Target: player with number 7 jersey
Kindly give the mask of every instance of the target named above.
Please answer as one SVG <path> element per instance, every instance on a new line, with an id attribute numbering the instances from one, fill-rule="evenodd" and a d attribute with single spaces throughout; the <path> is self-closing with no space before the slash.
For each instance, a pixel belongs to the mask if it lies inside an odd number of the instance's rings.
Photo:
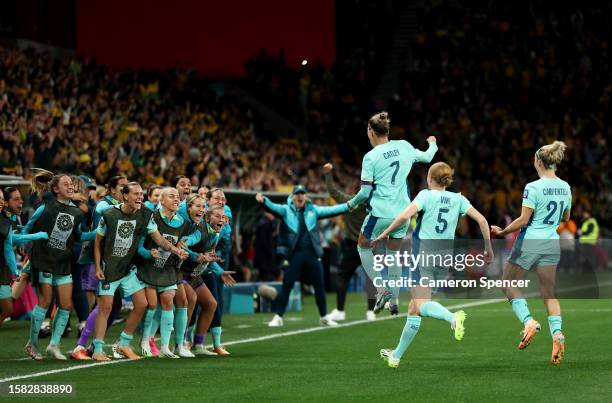
<path id="1" fill-rule="evenodd" d="M 410 203 L 410 195 L 408 183 L 408 176 L 414 163 L 420 162 L 429 163 L 437 151 L 436 139 L 432 135 L 427 139 L 429 146 L 426 151 L 417 150 L 406 140 L 389 140 L 390 122 L 387 112 L 382 112 L 370 117 L 367 134 L 373 148 L 363 158 L 360 190 L 348 203 L 350 209 L 363 202 L 367 203 L 368 214 L 362 226 L 358 241 L 358 249 L 362 265 L 369 278 L 376 284 L 382 275 L 374 269 L 374 259 L 370 241 L 378 236 Z M 398 314 L 397 301 L 399 294 L 399 287 L 393 287 L 389 290 L 384 287 L 377 287 L 378 294 L 374 312 L 380 312 L 388 301 L 391 314 Z M 386 254 L 393 254 L 400 249 L 401 242 L 410 224 L 406 223 L 392 232 L 386 246 Z M 401 278 L 402 267 L 392 263 L 387 268 L 389 280 Z"/>

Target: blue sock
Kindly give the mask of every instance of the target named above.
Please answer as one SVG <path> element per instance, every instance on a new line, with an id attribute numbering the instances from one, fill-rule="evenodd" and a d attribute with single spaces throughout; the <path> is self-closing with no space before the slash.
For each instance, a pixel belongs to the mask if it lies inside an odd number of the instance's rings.
<path id="1" fill-rule="evenodd" d="M 398 283 L 400 282 L 402 274 L 402 266 L 397 264 L 397 259 L 393 258 L 393 263 L 387 266 L 388 280 L 392 280 Z M 397 286 L 389 287 L 389 288 L 393 294 L 394 298 L 399 298 L 400 289 L 399 285 Z M 396 251 L 388 249 L 386 249 L 386 255 L 396 256 Z"/>
<path id="2" fill-rule="evenodd" d="M 393 358 L 401 358 L 407 349 L 418 332 L 419 328 L 420 328 L 421 318 L 420 316 L 408 316 L 407 320 L 401 335 L 399 343 L 395 349 L 392 353 Z"/>
<path id="3" fill-rule="evenodd" d="M 70 311 L 59 308 L 56 312 L 55 317 L 52 324 L 52 333 L 51 337 L 50 344 L 56 345 L 60 345 L 61 338 L 66 327 L 67 323 L 69 319 Z"/>
<path id="4" fill-rule="evenodd" d="M 172 309 L 170 310 L 162 310 L 161 313 L 160 327 L 161 337 L 161 345 L 167 347 L 169 344 L 171 334 L 173 329 L 174 313 Z"/>
<path id="5" fill-rule="evenodd" d="M 421 316 L 425 317 L 429 317 L 437 319 L 446 321 L 452 324 L 453 314 L 448 309 L 439 303 L 435 301 L 429 301 L 424 303 L 420 307 L 420 312 Z"/>
<path id="6" fill-rule="evenodd" d="M 156 309 L 147 309 L 143 322 L 143 338 L 148 344 L 148 340 L 151 336 L 152 326 L 154 317 L 156 312 Z"/>
<path id="7" fill-rule="evenodd" d="M 175 315 L 174 319 L 175 323 L 175 331 L 174 335 L 175 339 L 175 344 L 180 347 L 183 343 L 185 338 L 185 333 L 187 325 L 188 314 L 188 310 L 185 306 L 185 308 L 175 308 Z"/>
<path id="8" fill-rule="evenodd" d="M 527 302 L 524 298 L 518 298 L 510 301 L 511 303 L 512 309 L 517 317 L 521 323 L 525 323 L 532 318 L 528 307 Z"/>
<path id="9" fill-rule="evenodd" d="M 556 332 L 561 332 L 562 330 L 562 320 L 561 316 L 548 316 L 548 321 L 550 332 L 553 337 Z"/>
<path id="10" fill-rule="evenodd" d="M 359 246 L 357 248 L 360 258 L 362 266 L 366 274 L 375 284 L 373 285 L 380 284 L 380 280 L 376 281 L 374 280 L 378 279 L 382 279 L 381 272 L 374 269 L 374 257 L 373 253 L 372 248 L 363 248 Z M 383 287 L 376 287 L 379 292 L 385 288 Z"/>
<path id="11" fill-rule="evenodd" d="M 149 334 L 150 337 L 154 337 L 160 327 L 161 317 L 161 313 L 162 311 L 160 305 L 158 305 L 154 315 L 152 319 L 151 326 Z"/>
<path id="12" fill-rule="evenodd" d="M 38 346 L 39 334 L 40 329 L 45 318 L 47 309 L 43 308 L 38 305 L 36 305 L 33 309 L 31 317 L 30 330 L 30 343 L 35 346 Z"/>
<path id="13" fill-rule="evenodd" d="M 104 341 L 100 339 L 94 339 L 93 341 L 94 349 L 94 353 L 104 353 L 103 346 L 104 348 Z"/>
<path id="14" fill-rule="evenodd" d="M 129 346 L 133 338 L 133 335 L 126 334 L 124 330 L 120 335 L 119 345 L 124 347 Z"/>
<path id="15" fill-rule="evenodd" d="M 213 337 L 213 345 L 214 347 L 218 347 L 221 346 L 221 337 L 222 329 L 219 325 L 219 327 L 215 327 L 211 328 L 211 332 Z"/>

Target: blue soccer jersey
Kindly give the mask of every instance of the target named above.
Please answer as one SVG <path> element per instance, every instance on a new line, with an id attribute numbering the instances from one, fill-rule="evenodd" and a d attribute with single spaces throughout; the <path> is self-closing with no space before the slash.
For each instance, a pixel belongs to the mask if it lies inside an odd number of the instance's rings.
<path id="1" fill-rule="evenodd" d="M 372 190 L 368 200 L 368 208 L 372 216 L 380 218 L 394 218 L 409 205 L 410 201 L 408 182 L 408 176 L 414 162 L 430 162 L 437 150 L 437 146 L 435 142 L 430 143 L 428 149 L 424 152 L 416 149 L 408 142 L 404 140 L 394 140 L 378 145 L 366 154 L 363 159 L 361 178 L 362 182 L 372 183 Z"/>

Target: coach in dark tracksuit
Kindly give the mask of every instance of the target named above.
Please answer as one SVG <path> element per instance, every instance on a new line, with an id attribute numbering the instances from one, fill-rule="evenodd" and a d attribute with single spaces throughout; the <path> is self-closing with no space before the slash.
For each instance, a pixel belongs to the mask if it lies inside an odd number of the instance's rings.
<path id="1" fill-rule="evenodd" d="M 344 238 L 342 244 L 342 260 L 340 264 L 340 272 L 338 273 L 337 296 L 337 308 L 329 314 L 330 318 L 334 320 L 345 320 L 345 314 L 344 310 L 348 283 L 353 275 L 361 264 L 360 257 L 357 250 L 358 238 L 362 224 L 367 214 L 366 203 L 363 203 L 354 210 L 348 213 L 344 218 L 345 229 L 344 230 Z M 341 192 L 334 182 L 332 172 L 333 168 L 332 164 L 328 163 L 323 166 L 323 171 L 328 192 L 333 199 L 340 203 L 345 203 L 354 196 Z M 374 319 L 375 317 L 373 310 L 375 302 L 376 290 L 370 279 L 366 276 L 365 288 L 367 296 L 368 319 Z"/>
<path id="2" fill-rule="evenodd" d="M 294 186 L 293 193 L 284 205 L 274 203 L 260 193 L 256 197 L 257 201 L 263 204 L 266 209 L 282 219 L 281 229 L 279 235 L 279 252 L 286 256 L 289 264 L 284 270 L 282 290 L 276 302 L 276 315 L 268 325 L 272 327 L 283 326 L 282 314 L 284 314 L 288 301 L 290 293 L 303 268 L 307 270 L 311 277 L 312 284 L 315 289 L 315 297 L 321 318 L 319 323 L 324 326 L 337 324 L 327 318 L 326 301 L 323 278 L 323 268 L 320 260 L 323 252 L 320 242 L 320 235 L 317 225 L 318 220 L 345 213 L 349 211 L 346 203 L 333 206 L 316 206 L 306 196 L 307 189 L 303 185 Z"/>

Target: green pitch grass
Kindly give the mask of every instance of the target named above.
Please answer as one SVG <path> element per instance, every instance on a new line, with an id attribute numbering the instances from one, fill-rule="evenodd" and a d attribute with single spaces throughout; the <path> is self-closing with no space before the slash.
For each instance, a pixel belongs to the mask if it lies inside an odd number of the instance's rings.
<path id="1" fill-rule="evenodd" d="M 397 370 L 389 369 L 379 357 L 379 348 L 394 348 L 405 322 L 404 317 L 356 325 L 234 344 L 236 341 L 318 327 L 318 318 L 312 297 L 306 297 L 304 312 L 287 314 L 284 328 L 271 329 L 266 326 L 271 314 L 224 316 L 224 340 L 232 356 L 173 360 L 150 359 L 84 368 L 10 382 L 18 383 L 69 382 L 75 385 L 77 401 L 170 401 L 195 400 L 232 401 L 243 400 L 428 401 L 436 402 L 455 401 L 612 401 L 612 300 L 562 300 L 564 334 L 567 339 L 565 362 L 557 368 L 550 364 L 551 340 L 542 303 L 538 300 L 530 300 L 531 313 L 542 323 L 542 331 L 526 351 L 517 351 L 520 327 L 507 302 L 497 302 L 463 308 L 468 314 L 465 339 L 461 342 L 455 341 L 447 323 L 428 318 L 423 319 L 420 331 Z M 27 322 L 11 322 L 0 328 L 0 381 L 10 377 L 88 365 L 84 363 L 24 360 L 23 346 L 27 337 Z M 361 295 L 349 295 L 347 322 L 365 319 L 365 305 Z M 75 344 L 75 336 L 62 341 L 62 349 L 67 350 Z M 449 306 L 480 301 L 443 300 Z M 112 342 L 120 329 L 115 328 L 106 342 Z M 331 310 L 336 297 L 330 295 L 328 302 Z M 43 339 L 40 344 L 45 347 L 49 339 Z M 403 311 L 407 302 L 404 296 Z"/>

